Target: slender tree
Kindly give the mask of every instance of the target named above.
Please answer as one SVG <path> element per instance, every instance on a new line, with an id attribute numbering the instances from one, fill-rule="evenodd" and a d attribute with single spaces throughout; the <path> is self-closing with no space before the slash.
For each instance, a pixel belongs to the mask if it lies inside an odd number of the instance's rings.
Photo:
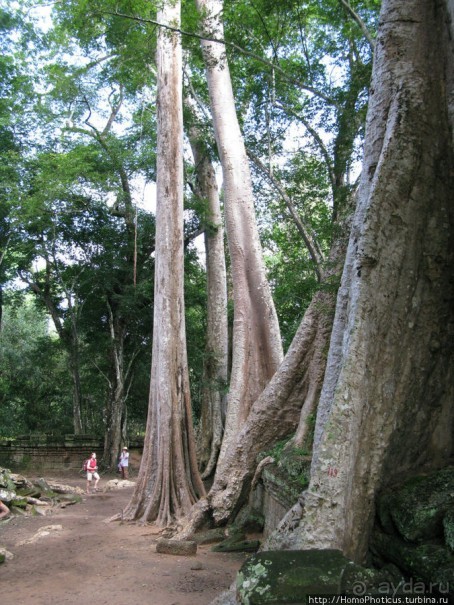
<path id="1" fill-rule="evenodd" d="M 67 126 L 66 130 L 90 138 L 98 145 L 109 161 L 120 185 L 116 200 L 111 210 L 113 215 L 121 218 L 124 222 L 126 260 L 121 286 L 118 282 L 114 290 L 106 293 L 106 302 L 110 343 L 110 352 L 111 366 L 108 379 L 109 386 L 105 410 L 105 427 L 103 463 L 108 468 L 115 467 L 122 440 L 126 430 L 126 402 L 129 382 L 134 356 L 128 359 L 126 352 L 126 346 L 128 331 L 128 320 L 124 315 L 120 300 L 126 289 L 133 286 L 135 272 L 136 254 L 135 243 L 136 227 L 129 171 L 117 140 L 111 132 L 123 104 L 123 87 L 120 83 L 117 99 L 113 93 L 109 96 L 110 112 L 104 128 L 100 129 L 90 122 L 91 109 L 87 99 L 85 100 L 89 113 L 85 120 L 86 128 Z"/>
<path id="2" fill-rule="evenodd" d="M 186 95 L 185 104 L 190 114 L 190 122 L 188 134 L 194 159 L 196 180 L 194 188 L 194 192 L 203 206 L 203 218 L 206 259 L 207 293 L 207 320 L 204 368 L 202 380 L 202 395 L 198 453 L 199 465 L 203 470 L 203 478 L 209 477 L 214 471 L 221 447 L 226 413 L 226 389 L 228 374 L 228 331 L 227 308 L 227 284 L 224 242 L 224 232 L 219 193 L 214 166 L 210 157 L 209 149 L 204 141 L 196 104 L 190 96 Z"/>
<path id="3" fill-rule="evenodd" d="M 278 322 L 265 270 L 256 222 L 249 165 L 236 111 L 228 63 L 223 44 L 202 40 L 201 44 L 204 55 L 216 141 L 223 171 L 226 227 L 232 270 L 234 309 L 234 318 L 232 352 L 232 364 L 225 431 L 220 456 L 221 461 L 229 449 L 240 428 L 247 418 L 252 404 L 272 377 L 282 360 L 282 347 Z M 222 0 L 197 0 L 204 32 L 208 37 L 223 40 L 224 33 L 221 15 L 223 6 Z"/>
<path id="4" fill-rule="evenodd" d="M 198 497 L 204 494 L 204 488 L 198 471 L 195 453 L 186 351 L 183 283 L 183 173 L 182 64 L 180 35 L 161 29 L 158 34 L 157 59 L 158 82 L 157 207 L 156 222 L 154 331 L 149 406 L 145 443 L 139 475 L 133 496 L 124 513 L 125 518 L 153 521 L 164 526 L 187 513 Z M 180 2 L 172 0 L 162 3 L 158 13 L 159 22 L 176 26 L 180 23 Z"/>

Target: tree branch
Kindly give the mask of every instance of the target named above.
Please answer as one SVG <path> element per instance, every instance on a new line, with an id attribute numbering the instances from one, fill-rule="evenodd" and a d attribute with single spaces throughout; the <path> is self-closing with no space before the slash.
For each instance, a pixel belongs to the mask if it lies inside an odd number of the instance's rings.
<path id="1" fill-rule="evenodd" d="M 281 103 L 276 103 L 276 106 L 294 116 L 298 120 L 302 123 L 309 133 L 313 138 L 320 150 L 325 161 L 327 168 L 331 186 L 334 192 L 335 184 L 335 176 L 332 164 L 331 157 L 323 141 L 319 135 L 316 131 L 303 116 L 302 116 L 289 107 Z"/>
<path id="2" fill-rule="evenodd" d="M 123 100 L 123 87 L 120 83 L 120 97 L 118 103 L 114 105 L 111 105 L 111 113 L 105 126 L 100 136 L 106 136 L 109 132 L 121 108 Z M 110 96 L 114 94 L 114 89 L 112 92 Z"/>
<path id="3" fill-rule="evenodd" d="M 324 260 L 324 258 L 317 243 L 310 234 L 300 217 L 291 199 L 284 190 L 279 182 L 267 169 L 258 157 L 250 151 L 246 150 L 248 155 L 254 163 L 266 176 L 279 193 L 286 205 L 305 243 L 315 267 L 315 271 L 319 282 L 321 281 L 321 265 Z"/>
<path id="4" fill-rule="evenodd" d="M 3 262 L 4 259 L 7 252 L 8 246 L 10 240 L 10 236 L 8 236 L 5 243 L 0 255 L 0 267 Z"/>
<path id="5" fill-rule="evenodd" d="M 375 50 L 375 42 L 370 33 L 366 25 L 359 15 L 354 10 L 350 4 L 347 0 L 339 0 L 340 4 L 343 6 L 353 19 L 359 26 L 361 30 L 369 44 L 373 54 Z"/>
<path id="6" fill-rule="evenodd" d="M 27 284 L 35 295 L 43 301 L 52 318 L 56 330 L 62 341 L 66 340 L 63 326 L 61 318 L 58 313 L 57 309 L 49 293 L 43 290 L 32 275 L 32 279 L 28 278 L 23 272 L 19 270 L 18 274 L 22 281 Z"/>
<path id="7" fill-rule="evenodd" d="M 189 99 L 193 99 L 196 104 L 207 120 L 211 121 L 212 117 L 210 113 L 205 106 L 205 105 L 199 97 L 194 89 L 190 75 L 184 67 L 183 72 L 186 77 L 186 82 L 192 97 L 186 94 L 184 97 L 184 104 L 195 114 L 195 110 L 191 106 Z"/>
<path id="8" fill-rule="evenodd" d="M 205 35 L 199 34 L 195 32 L 189 32 L 170 25 L 161 23 L 155 20 L 143 18 L 137 16 L 124 14 L 117 11 L 103 11 L 102 14 L 106 14 L 131 20 L 141 23 L 148 23 L 181 34 L 181 35 L 219 44 L 236 50 L 240 53 L 254 59 L 270 68 L 275 70 L 280 73 L 287 82 L 291 83 L 308 92 L 324 100 L 329 104 L 335 106 L 336 104 L 335 100 L 322 92 L 310 86 L 304 84 L 300 81 L 288 77 L 285 70 L 275 63 L 269 61 L 257 54 L 246 50 L 235 43 Z"/>
<path id="9" fill-rule="evenodd" d="M 102 370 L 95 361 L 92 360 L 92 364 L 99 372 L 105 379 L 110 388 L 112 388 L 112 383 L 110 379 L 108 377 Z"/>

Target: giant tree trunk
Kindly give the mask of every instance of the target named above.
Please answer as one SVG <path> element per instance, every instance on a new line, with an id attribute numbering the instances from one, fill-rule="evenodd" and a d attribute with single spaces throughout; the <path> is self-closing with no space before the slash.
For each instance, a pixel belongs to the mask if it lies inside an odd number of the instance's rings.
<path id="1" fill-rule="evenodd" d="M 214 471 L 221 447 L 226 413 L 226 398 L 225 389 L 227 384 L 228 364 L 227 286 L 224 241 L 224 233 L 216 175 L 205 144 L 201 138 L 201 132 L 197 125 L 197 116 L 191 100 L 187 98 L 185 102 L 191 111 L 193 122 L 189 129 L 189 138 L 194 158 L 196 176 L 197 180 L 195 193 L 206 202 L 205 232 L 206 267 L 207 279 L 207 334 L 206 338 L 201 412 L 198 454 L 199 465 L 203 472 L 202 478 L 209 477 Z"/>
<path id="2" fill-rule="evenodd" d="M 257 466 L 257 455 L 276 442 L 294 432 L 300 419 L 301 438 L 307 434 L 302 417 L 307 418 L 313 412 L 321 391 L 326 363 L 326 354 L 334 316 L 335 298 L 335 286 L 344 260 L 349 221 L 338 225 L 338 236 L 332 245 L 328 265 L 330 270 L 325 272 L 321 289 L 315 296 L 307 310 L 281 365 L 265 389 L 254 403 L 247 419 L 227 454 L 218 464 L 214 481 L 207 497 L 195 506 L 187 523 L 180 532 L 180 537 L 189 537 L 204 523 L 210 522 L 216 525 L 223 525 L 234 519 L 240 508 L 246 503 Z"/>
<path id="3" fill-rule="evenodd" d="M 446 464 L 453 452 L 453 367 L 452 334 L 454 299 L 452 274 L 453 258 L 453 104 L 453 29 L 447 13 L 454 14 L 453 0 L 385 0 L 382 7 L 368 115 L 364 162 L 357 207 L 339 294 L 326 374 L 317 416 L 313 463 L 302 521 L 295 533 L 294 548 L 339 548 L 358 562 L 365 557 L 374 511 L 375 492 L 404 473 L 411 473 Z"/>
<path id="4" fill-rule="evenodd" d="M 157 193 L 154 319 L 152 362 L 148 420 L 143 454 L 137 484 L 131 500 L 124 513 L 125 518 L 156 521 L 158 525 L 166 525 L 187 512 L 204 490 L 197 468 L 193 433 L 186 352 L 183 285 L 183 226 L 182 81 L 181 44 L 178 34 L 161 29 L 158 34 L 157 60 L 158 84 L 157 118 L 158 126 L 157 163 Z M 158 21 L 177 28 L 180 21 L 180 2 L 176 0 L 163 1 L 158 13 Z"/>
<path id="5" fill-rule="evenodd" d="M 318 400 L 324 373 L 325 361 L 324 357 L 332 323 L 331 311 L 333 306 L 330 295 L 320 291 L 314 298 L 301 324 L 289 350 L 281 366 L 252 407 L 248 418 L 225 456 L 218 464 L 214 481 L 208 497 L 215 524 L 224 524 L 232 519 L 247 499 L 257 464 L 257 455 L 272 444 L 286 437 L 294 431 L 300 417 L 303 403 L 309 411 L 313 411 L 313 406 Z"/>
<path id="6" fill-rule="evenodd" d="M 205 61 L 216 140 L 223 170 L 226 227 L 232 270 L 234 309 L 234 318 L 232 352 L 232 365 L 226 423 L 220 459 L 226 455 L 248 415 L 252 405 L 274 374 L 282 359 L 282 347 L 278 322 L 265 271 L 255 217 L 251 179 L 248 161 L 236 113 L 229 69 L 224 45 L 203 40 L 202 45 Z M 202 17 L 204 31 L 219 39 L 223 39 L 223 28 L 220 16 L 222 9 L 222 0 L 197 0 L 197 5 Z"/>

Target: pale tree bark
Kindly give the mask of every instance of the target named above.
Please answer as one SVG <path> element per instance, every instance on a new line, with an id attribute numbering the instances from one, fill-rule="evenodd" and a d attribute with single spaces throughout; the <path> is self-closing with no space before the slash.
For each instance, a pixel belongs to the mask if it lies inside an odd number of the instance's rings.
<path id="1" fill-rule="evenodd" d="M 158 83 L 157 114 L 158 133 L 157 146 L 157 191 L 154 316 L 153 344 L 149 408 L 144 449 L 137 484 L 131 500 L 123 514 L 124 518 L 152 521 L 163 527 L 185 514 L 199 497 L 205 492 L 197 467 L 193 432 L 186 351 L 183 287 L 183 167 L 182 74 L 181 42 L 178 34 L 161 28 L 158 34 L 157 55 Z M 180 1 L 170 0 L 162 3 L 158 13 L 158 21 L 176 26 L 180 23 Z"/>
<path id="2" fill-rule="evenodd" d="M 453 2 L 438 2 L 433 13 L 425 0 L 414 0 L 410 3 L 386 0 L 378 38 L 365 150 L 365 164 L 342 286 L 338 295 L 335 324 L 317 419 L 315 451 L 310 488 L 304 496 L 306 514 L 300 501 L 268 544 L 272 548 L 338 548 L 359 561 L 364 555 L 373 514 L 375 492 L 401 472 L 446 463 L 452 453 L 453 417 L 452 402 L 452 332 L 453 287 L 448 275 L 452 264 L 452 208 L 449 200 L 453 189 L 452 160 L 453 87 L 452 36 L 442 29 L 447 25 L 446 5 L 453 15 Z M 255 433 L 255 421 L 246 424 L 230 457 L 238 458 L 225 473 L 220 472 L 207 498 L 195 510 L 182 535 L 189 534 L 209 516 L 221 523 L 229 519 L 246 491 L 247 479 L 252 477 L 250 463 L 242 459 L 254 454 L 254 439 L 268 430 L 266 414 L 277 424 L 292 423 L 292 396 L 278 388 L 287 368 L 296 393 L 293 417 L 312 390 L 303 377 L 299 360 L 308 355 L 311 316 L 319 305 L 310 306 L 281 368 L 252 409 L 265 414 L 262 428 Z M 298 393 L 298 384 L 307 391 Z"/>
<path id="3" fill-rule="evenodd" d="M 339 131 L 336 138 L 334 170 L 326 148 L 324 154 L 333 189 L 333 231 L 335 235 L 328 259 L 324 260 L 318 251 L 317 241 L 304 238 L 310 252 L 315 256 L 321 287 L 305 314 L 286 357 L 263 392 L 256 399 L 244 424 L 229 441 L 225 455 L 219 460 L 214 482 L 206 500 L 194 509 L 192 518 L 180 535 L 189 535 L 209 517 L 214 524 L 224 524 L 232 520 L 240 508 L 247 500 L 257 463 L 257 455 L 278 441 L 294 433 L 288 444 L 290 448 L 306 445 L 312 428 L 312 419 L 315 414 L 323 382 L 327 352 L 334 313 L 336 292 L 344 260 L 354 197 L 350 187 L 345 185 L 345 174 L 348 164 L 346 157 L 347 149 L 351 151 L 355 137 L 352 124 L 347 128 L 348 119 L 344 116 L 352 115 L 352 106 L 359 93 L 358 87 L 352 86 L 345 104 L 339 111 Z M 342 150 L 342 160 L 338 157 Z"/>
<path id="4" fill-rule="evenodd" d="M 228 330 L 227 307 L 227 285 L 224 240 L 224 232 L 216 174 L 206 145 L 203 140 L 198 123 L 197 111 L 194 103 L 190 97 L 186 96 L 185 103 L 191 114 L 191 124 L 188 130 L 188 134 L 194 159 L 196 177 L 195 194 L 206 203 L 206 213 L 204 218 L 207 286 L 207 329 L 203 378 L 202 402 L 198 449 L 199 466 L 203 471 L 202 478 L 208 478 L 214 471 L 221 447 L 226 413 L 226 389 L 228 374 Z"/>
<path id="5" fill-rule="evenodd" d="M 225 214 L 226 228 L 232 269 L 234 316 L 232 352 L 232 363 L 226 422 L 220 460 L 227 454 L 241 427 L 247 419 L 251 407 L 276 371 L 282 359 L 282 347 L 278 322 L 265 271 L 255 216 L 251 178 L 248 160 L 236 113 L 230 74 L 224 44 L 201 41 L 205 62 L 215 134 L 223 172 Z M 221 14 L 223 5 L 222 0 L 197 0 L 197 6 L 202 18 L 204 32 L 210 37 L 223 40 L 223 29 Z"/>
<path id="6" fill-rule="evenodd" d="M 357 77 L 358 64 L 351 62 L 351 78 L 347 86 L 343 102 L 336 107 L 337 127 L 332 156 L 315 129 L 300 115 L 294 114 L 316 143 L 325 161 L 333 195 L 333 239 L 328 260 L 324 258 L 316 239 L 298 217 L 291 201 L 284 188 L 273 175 L 268 174 L 269 179 L 287 205 L 314 263 L 321 288 L 308 309 L 286 358 L 277 373 L 284 372 L 283 376 L 276 376 L 274 380 L 294 385 L 295 398 L 299 388 L 300 398 L 298 403 L 285 395 L 280 401 L 281 406 L 299 405 L 301 411 L 298 422 L 292 427 L 275 427 L 272 433 L 262 429 L 257 432 L 251 427 L 249 434 L 254 437 L 248 440 L 242 433 L 238 442 L 230 447 L 229 462 L 220 470 L 210 495 L 211 501 L 222 510 L 213 513 L 215 518 L 227 518 L 228 502 L 235 502 L 234 493 L 247 493 L 246 486 L 256 460 L 240 454 L 237 464 L 234 457 L 237 446 L 243 452 L 256 452 L 270 447 L 276 440 L 286 437 L 297 428 L 295 433 L 287 443 L 286 450 L 298 447 L 310 447 L 310 436 L 317 407 L 326 365 L 326 358 L 335 306 L 335 295 L 343 265 L 355 199 L 354 193 L 347 178 L 356 136 L 361 125 L 360 119 L 356 114 L 358 100 L 364 86 L 364 79 Z M 271 388 L 264 392 L 257 407 L 265 420 L 268 416 L 267 404 L 271 411 L 282 393 Z M 253 158 L 260 169 L 265 172 L 265 168 L 258 158 Z M 241 475 L 247 483 L 241 486 Z M 220 489 L 219 496 L 214 494 L 215 489 Z M 307 372 L 301 368 L 311 368 Z M 291 366 L 293 374 L 288 370 Z M 271 440 L 266 442 L 265 436 Z"/>
<path id="7" fill-rule="evenodd" d="M 224 458 L 218 464 L 214 482 L 208 497 L 215 525 L 224 524 L 233 519 L 248 497 L 257 462 L 257 455 L 270 445 L 287 436 L 295 429 L 301 416 L 302 402 L 306 402 L 306 409 L 313 412 L 320 392 L 325 364 L 324 354 L 332 323 L 330 294 L 320 292 L 314 299 L 303 320 L 282 365 L 253 405 L 247 420 L 239 432 L 233 445 Z"/>
<path id="8" fill-rule="evenodd" d="M 378 490 L 402 476 L 447 464 L 453 453 L 453 363 L 452 336 L 454 297 L 452 276 L 454 220 L 452 202 L 453 178 L 453 59 L 452 0 L 385 0 L 382 5 L 367 123 L 364 162 L 355 215 L 338 299 L 325 378 L 318 411 L 310 484 L 304 499 L 303 517 L 297 529 L 287 531 L 287 548 L 338 548 L 355 560 L 364 561 L 374 514 L 374 499 Z"/>
<path id="9" fill-rule="evenodd" d="M 233 520 L 240 509 L 247 501 L 257 465 L 257 455 L 277 441 L 286 437 L 298 428 L 299 439 L 303 441 L 308 435 L 308 417 L 314 412 L 319 399 L 326 363 L 326 355 L 334 314 L 336 282 L 341 271 L 345 253 L 349 220 L 339 226 L 339 234 L 332 246 L 327 269 L 323 277 L 324 287 L 315 295 L 279 368 L 265 389 L 253 404 L 248 417 L 227 454 L 218 464 L 214 481 L 206 499 L 196 505 L 186 525 L 180 532 L 180 537 L 189 537 L 203 524 L 209 522 L 215 525 L 223 525 Z"/>

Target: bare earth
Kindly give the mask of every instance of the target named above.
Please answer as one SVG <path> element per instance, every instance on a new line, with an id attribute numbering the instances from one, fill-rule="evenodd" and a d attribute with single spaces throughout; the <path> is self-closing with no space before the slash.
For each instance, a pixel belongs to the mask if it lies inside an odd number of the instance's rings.
<path id="1" fill-rule="evenodd" d="M 0 600 L 1 604 L 26 603 L 33 605 L 126 605 L 138 603 L 145 605 L 206 605 L 231 584 L 246 555 L 240 553 L 228 554 L 210 552 L 210 545 L 198 546 L 197 556 L 185 557 L 159 554 L 155 552 L 155 544 L 160 530 L 150 525 L 122 524 L 118 522 L 106 523 L 106 519 L 121 511 L 131 497 L 131 488 L 102 493 L 98 492 L 83 498 L 84 502 L 59 509 L 44 517 L 15 517 L 8 522 L 0 523 L 0 546 L 14 554 L 14 558 L 0 565 Z M 61 526 L 33 543 L 18 544 L 35 536 L 39 529 L 50 525 Z M 85 488 L 83 477 L 78 481 L 61 481 Z M 202 569 L 190 569 L 200 565 Z M 102 488 L 102 480 L 98 487 Z"/>

